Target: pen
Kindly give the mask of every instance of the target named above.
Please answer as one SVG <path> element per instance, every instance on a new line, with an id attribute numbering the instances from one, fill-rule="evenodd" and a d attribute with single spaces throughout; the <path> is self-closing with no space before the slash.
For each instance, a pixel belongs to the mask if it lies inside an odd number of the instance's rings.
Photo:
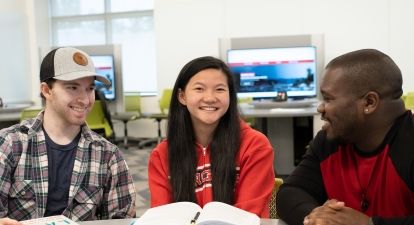
<path id="1" fill-rule="evenodd" d="M 195 225 L 195 223 L 198 218 L 200 214 L 200 212 L 197 212 L 195 216 L 191 221 L 190 223 L 191 225 Z"/>

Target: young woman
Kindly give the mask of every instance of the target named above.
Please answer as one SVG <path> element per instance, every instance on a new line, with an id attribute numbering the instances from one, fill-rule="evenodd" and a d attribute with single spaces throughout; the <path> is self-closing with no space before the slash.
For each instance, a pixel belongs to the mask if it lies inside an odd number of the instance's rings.
<path id="1" fill-rule="evenodd" d="M 251 128 L 244 122 L 240 118 L 237 105 L 237 98 L 231 72 L 224 62 L 213 57 L 200 57 L 191 61 L 184 66 L 178 76 L 173 90 L 169 113 L 167 138 L 156 147 L 151 154 L 149 162 L 149 184 L 151 196 L 151 207 L 182 201 L 188 201 L 197 203 L 202 207 L 207 203 L 213 201 L 220 201 L 254 213 L 263 218 L 269 217 L 268 203 L 274 183 L 273 156 L 273 149 L 267 138 L 259 132 Z"/>

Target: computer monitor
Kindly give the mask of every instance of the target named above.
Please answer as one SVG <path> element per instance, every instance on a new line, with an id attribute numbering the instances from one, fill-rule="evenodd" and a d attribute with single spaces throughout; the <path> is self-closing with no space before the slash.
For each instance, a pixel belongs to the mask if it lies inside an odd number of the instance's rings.
<path id="1" fill-rule="evenodd" d="M 113 55 L 91 55 L 91 58 L 94 64 L 96 72 L 97 73 L 101 75 L 106 76 L 111 82 L 111 86 L 107 87 L 104 86 L 102 82 L 96 81 L 95 84 L 97 89 L 101 90 L 104 94 L 106 100 L 111 100 L 109 101 L 115 100 L 116 96 L 116 92 L 115 87 L 116 89 L 116 83 L 114 65 L 114 60 Z"/>
<path id="2" fill-rule="evenodd" d="M 227 62 L 234 76 L 238 93 L 238 97 L 252 97 L 253 99 L 272 98 L 277 97 L 278 92 L 286 92 L 288 97 L 293 99 L 310 98 L 316 97 L 317 93 L 317 89 L 316 84 L 317 80 L 316 71 L 316 47 L 312 46 L 306 46 L 304 47 L 288 47 L 274 48 L 252 49 L 232 49 L 227 51 Z"/>

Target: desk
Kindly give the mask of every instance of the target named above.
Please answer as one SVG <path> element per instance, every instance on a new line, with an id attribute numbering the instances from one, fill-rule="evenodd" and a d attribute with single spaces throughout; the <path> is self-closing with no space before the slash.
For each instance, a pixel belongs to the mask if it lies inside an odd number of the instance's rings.
<path id="1" fill-rule="evenodd" d="M 136 219 L 115 219 L 113 220 L 103 220 L 89 221 L 79 222 L 80 225 L 129 225 Z M 261 219 L 261 221 L 260 225 L 286 225 L 286 223 L 280 220 L 276 219 Z"/>
<path id="2" fill-rule="evenodd" d="M 10 104 L 5 104 L 1 107 L 0 108 L 0 113 L 21 112 L 20 111 L 31 106 L 33 104 L 31 103 L 8 103 Z"/>
<path id="3" fill-rule="evenodd" d="M 0 112 L 0 122 L 17 121 L 19 121 L 20 117 L 20 112 Z"/>
<path id="4" fill-rule="evenodd" d="M 162 113 L 143 113 L 142 115 L 146 118 L 154 119 L 157 123 L 157 138 L 144 141 L 139 144 L 139 148 L 143 148 L 147 145 L 152 143 L 157 144 L 159 144 L 160 143 L 162 139 L 161 128 L 161 121 L 164 119 L 168 119 L 168 114 Z"/>
<path id="5" fill-rule="evenodd" d="M 161 121 L 164 119 L 168 119 L 168 115 L 167 114 L 159 113 L 148 113 L 128 112 L 116 112 L 110 115 L 113 120 L 118 120 L 123 122 L 124 124 L 124 140 L 123 140 L 125 148 L 128 148 L 128 138 L 129 140 L 128 134 L 127 123 L 130 121 L 140 119 L 152 119 L 156 121 L 157 123 L 157 137 L 155 138 L 146 139 L 140 140 L 138 144 L 138 148 L 141 149 L 148 145 L 155 145 L 161 142 L 162 138 L 161 129 Z"/>
<path id="6" fill-rule="evenodd" d="M 12 103 L 6 104 L 2 107 L 0 107 L 0 129 L 8 127 L 17 123 L 20 121 L 20 114 L 22 110 L 31 106 L 33 104 L 28 102 L 29 103 Z"/>
<path id="7" fill-rule="evenodd" d="M 128 130 L 127 123 L 130 121 L 136 120 L 143 117 L 137 112 L 115 112 L 115 113 L 111 115 L 111 119 L 114 120 L 118 120 L 123 122 L 124 126 L 124 134 L 123 141 L 124 147 L 127 149 L 129 147 L 128 142 L 129 137 L 128 136 Z"/>
<path id="8" fill-rule="evenodd" d="M 249 105 L 242 105 L 241 103 L 240 108 L 241 115 L 244 117 L 260 118 L 259 130 L 267 136 L 271 143 L 275 151 L 274 166 L 277 175 L 289 175 L 294 169 L 294 133 L 293 124 L 294 124 L 293 117 L 313 117 L 318 114 L 316 106 L 304 108 L 285 108 L 265 109 L 261 108 L 259 109 Z M 313 129 L 311 132 L 313 135 Z"/>
<path id="9" fill-rule="evenodd" d="M 257 109 L 253 107 L 249 106 L 242 106 L 240 107 L 241 111 L 241 115 L 244 117 L 261 118 L 262 120 L 262 125 L 261 123 L 262 128 L 261 130 L 266 136 L 267 134 L 267 118 L 279 117 L 289 117 L 287 118 L 296 117 L 302 117 L 313 116 L 317 114 L 318 114 L 316 106 L 315 107 L 301 108 L 285 108 L 263 109 Z"/>

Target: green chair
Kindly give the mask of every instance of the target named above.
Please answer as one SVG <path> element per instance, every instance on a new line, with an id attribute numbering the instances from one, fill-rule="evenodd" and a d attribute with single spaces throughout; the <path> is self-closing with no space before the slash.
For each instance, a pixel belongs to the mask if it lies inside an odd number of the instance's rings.
<path id="1" fill-rule="evenodd" d="M 408 92 L 405 97 L 404 101 L 406 109 L 414 110 L 414 92 Z"/>
<path id="2" fill-rule="evenodd" d="M 157 128 L 158 133 L 157 142 L 158 143 L 160 142 L 162 138 L 161 131 L 161 121 L 168 118 L 168 113 L 170 105 L 172 94 L 173 89 L 164 89 L 160 99 L 159 101 L 159 105 L 161 113 L 162 114 L 156 114 L 152 115 L 152 118 L 156 120 L 158 127 L 157 125 L 158 130 Z"/>
<path id="3" fill-rule="evenodd" d="M 242 119 L 250 126 L 253 127 L 257 124 L 256 123 L 255 117 L 247 117 L 242 115 L 242 117 L 241 115 Z M 253 98 L 251 97 L 247 97 L 243 98 L 238 98 L 238 104 L 247 104 L 252 102 L 253 100 Z"/>
<path id="4" fill-rule="evenodd" d="M 168 115 L 168 112 L 170 105 L 172 94 L 173 89 L 164 89 L 161 97 L 159 103 L 160 110 L 162 114 L 167 115 Z"/>
<path id="5" fill-rule="evenodd" d="M 113 141 L 112 140 L 114 137 L 114 132 L 110 125 L 109 121 L 108 120 L 105 115 L 103 108 L 103 104 L 101 100 L 96 100 L 91 110 L 86 119 L 86 122 L 89 128 L 94 131 L 98 133 L 109 140 Z"/>
<path id="6" fill-rule="evenodd" d="M 139 148 L 142 148 L 147 145 L 160 143 L 162 139 L 161 126 L 161 121 L 164 119 L 168 119 L 168 112 L 172 95 L 172 89 L 164 89 L 160 99 L 159 100 L 159 104 L 160 112 L 162 113 L 153 113 L 145 114 L 145 117 L 154 119 L 157 123 L 157 132 L 158 134 L 156 138 L 147 140 L 144 141 L 139 143 Z"/>
<path id="7" fill-rule="evenodd" d="M 127 93 L 124 93 L 124 105 L 125 112 L 132 112 L 136 114 L 137 115 L 141 114 L 141 97 L 139 94 L 135 95 Z"/>
<path id="8" fill-rule="evenodd" d="M 122 121 L 124 125 L 124 133 L 123 144 L 125 148 L 129 148 L 128 142 L 132 138 L 128 137 L 128 122 L 143 118 L 141 111 L 141 98 L 140 93 L 136 92 L 125 92 L 124 95 L 124 112 L 119 112 L 115 113 L 112 117 L 112 119 Z"/>
<path id="9" fill-rule="evenodd" d="M 22 120 L 33 118 L 37 116 L 38 114 L 42 109 L 40 108 L 26 108 L 22 110 L 20 114 L 20 121 L 24 121 Z"/>

